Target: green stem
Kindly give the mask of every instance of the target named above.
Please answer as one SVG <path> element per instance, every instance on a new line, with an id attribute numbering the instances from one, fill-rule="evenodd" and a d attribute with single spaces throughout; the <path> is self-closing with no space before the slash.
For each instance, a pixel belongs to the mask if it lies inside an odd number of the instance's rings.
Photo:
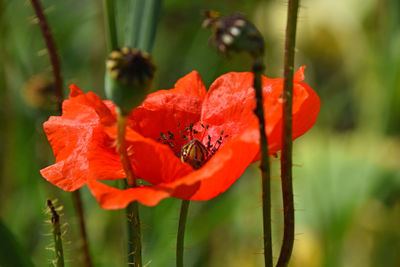
<path id="1" fill-rule="evenodd" d="M 52 230 L 54 245 L 55 258 L 54 263 L 56 267 L 64 267 L 64 258 L 62 242 L 62 233 L 60 227 L 60 222 L 59 220 L 60 218 L 56 211 L 56 210 L 51 201 L 52 200 L 47 200 L 47 205 L 52 215 L 51 218 Z"/>
<path id="2" fill-rule="evenodd" d="M 105 14 L 104 13 L 105 19 L 105 24 L 107 32 L 108 51 L 110 51 L 114 50 L 118 48 L 118 42 L 116 25 L 114 0 L 103 0 L 103 6 Z"/>
<path id="3" fill-rule="evenodd" d="M 254 76 L 254 82 L 253 86 L 255 89 L 257 103 L 255 113 L 259 121 L 260 143 L 261 158 L 260 167 L 262 174 L 262 198 L 263 220 L 263 230 L 264 234 L 263 238 L 264 248 L 264 258 L 266 267 L 273 267 L 272 254 L 272 245 L 271 222 L 271 207 L 270 184 L 270 170 L 268 148 L 268 142 L 265 130 L 265 123 L 263 103 L 262 86 L 262 81 L 261 77 L 265 67 L 261 57 L 254 60 L 252 69 Z"/>
<path id="4" fill-rule="evenodd" d="M 128 262 L 129 266 L 140 267 L 142 266 L 142 255 L 141 238 L 141 234 L 139 212 L 139 207 L 136 201 L 130 204 L 127 208 L 128 224 L 128 243 L 129 241 L 128 250 Z M 136 187 L 136 178 L 128 156 L 125 137 L 126 133 L 126 129 L 127 117 L 122 115 L 118 108 L 118 132 L 117 143 L 118 151 L 123 168 L 126 174 L 128 188 Z"/>
<path id="5" fill-rule="evenodd" d="M 177 237 L 176 259 L 176 266 L 179 267 L 183 267 L 184 249 L 184 237 L 187 218 L 190 201 L 191 200 L 182 200 L 181 208 L 180 213 L 179 223 Z"/>
<path id="6" fill-rule="evenodd" d="M 294 61 L 295 49 L 296 29 L 299 0 L 289 0 L 288 5 L 288 11 L 286 35 L 284 66 L 284 78 L 283 101 L 283 106 L 282 115 L 283 119 L 282 142 L 281 167 L 281 178 L 284 214 L 284 230 L 283 241 L 280 254 L 277 265 L 279 267 L 283 267 L 288 265 L 292 252 L 294 240 L 294 229 L 295 225 L 292 177 L 292 110 L 293 88 Z"/>
<path id="7" fill-rule="evenodd" d="M 139 213 L 139 206 L 137 201 L 133 201 L 135 202 L 130 203 L 127 208 L 128 224 L 129 241 L 128 248 L 128 265 L 132 267 L 132 262 L 134 267 L 139 267 L 143 266 L 142 263 L 142 256 L 141 237 L 141 233 Z"/>
<path id="8" fill-rule="evenodd" d="M 117 144 L 119 156 L 127 177 L 126 176 L 128 187 L 136 187 L 136 177 L 133 170 L 132 166 L 131 166 L 129 157 L 127 151 L 125 136 L 126 134 L 126 129 L 127 117 L 123 115 L 121 115 L 121 113 L 118 108 L 118 129 Z"/>
<path id="9" fill-rule="evenodd" d="M 146 0 L 144 6 L 142 19 L 142 23 L 140 25 L 140 33 L 139 37 L 138 48 L 151 53 L 153 46 L 155 38 L 157 27 L 159 21 L 162 3 L 162 0 Z"/>

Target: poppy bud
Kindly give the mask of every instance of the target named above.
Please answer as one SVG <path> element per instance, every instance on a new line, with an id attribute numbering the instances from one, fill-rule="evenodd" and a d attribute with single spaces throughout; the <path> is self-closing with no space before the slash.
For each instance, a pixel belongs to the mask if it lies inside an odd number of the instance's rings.
<path id="1" fill-rule="evenodd" d="M 155 67 L 149 54 L 136 49 L 132 49 L 127 47 L 123 47 L 110 53 L 106 63 L 107 70 L 106 83 L 106 93 L 107 97 L 115 102 L 120 109 L 123 115 L 128 115 L 132 109 L 141 104 L 150 90 L 154 75 Z"/>
<path id="2" fill-rule="evenodd" d="M 219 52 L 224 53 L 231 51 L 239 52 L 246 51 L 255 58 L 262 56 L 264 52 L 264 41 L 262 35 L 254 25 L 245 18 L 245 16 L 239 13 L 220 18 L 218 13 L 214 11 L 206 11 L 205 14 L 206 18 L 203 23 L 203 28 L 210 28 L 213 34 L 209 40 L 216 48 Z"/>
<path id="3" fill-rule="evenodd" d="M 181 148 L 181 158 L 182 162 L 185 162 L 191 165 L 194 169 L 198 169 L 203 166 L 208 159 L 208 151 L 204 145 L 197 139 L 193 139 L 190 141 Z"/>
<path id="4" fill-rule="evenodd" d="M 23 98 L 27 104 L 31 107 L 43 110 L 55 110 L 57 106 L 57 98 L 55 94 L 55 88 L 54 84 L 51 79 L 46 76 L 42 75 L 32 76 L 24 85 L 23 92 Z"/>

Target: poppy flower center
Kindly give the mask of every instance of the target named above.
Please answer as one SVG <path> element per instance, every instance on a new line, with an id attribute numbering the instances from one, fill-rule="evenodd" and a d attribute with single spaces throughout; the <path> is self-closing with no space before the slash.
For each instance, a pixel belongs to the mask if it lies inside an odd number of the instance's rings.
<path id="1" fill-rule="evenodd" d="M 211 136 L 209 135 L 205 138 L 204 138 L 209 128 L 209 125 L 200 124 L 203 133 L 201 134 L 195 129 L 193 123 L 190 123 L 188 127 L 183 130 L 179 130 L 180 137 L 184 142 L 179 149 L 174 135 L 171 131 L 167 131 L 167 135 L 161 132 L 158 141 L 159 141 L 170 146 L 173 151 L 174 151 L 176 156 L 180 158 L 184 162 L 189 164 L 196 170 L 202 167 L 218 150 L 222 144 L 223 139 L 228 137 L 228 135 L 223 136 L 224 132 L 222 130 L 219 137 L 214 143 Z M 205 145 L 201 140 L 206 140 Z M 179 128 L 180 124 L 176 127 Z"/>

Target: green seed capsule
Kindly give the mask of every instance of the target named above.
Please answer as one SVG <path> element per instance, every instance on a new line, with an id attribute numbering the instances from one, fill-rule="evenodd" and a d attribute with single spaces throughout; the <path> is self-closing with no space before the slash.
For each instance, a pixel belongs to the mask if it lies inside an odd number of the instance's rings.
<path id="1" fill-rule="evenodd" d="M 132 109 L 141 104 L 150 90 L 152 82 L 154 77 L 155 67 L 149 54 L 136 49 L 132 49 L 124 46 L 123 48 L 112 51 L 109 56 L 106 63 L 107 68 L 106 83 L 106 94 L 108 98 L 114 101 L 118 106 L 124 115 L 128 115 Z"/>
<path id="2" fill-rule="evenodd" d="M 263 57 L 264 51 L 264 41 L 262 35 L 254 25 L 243 15 L 239 13 L 224 17 L 220 17 L 218 13 L 214 11 L 206 11 L 204 15 L 206 17 L 203 23 L 203 28 L 210 28 L 212 32 L 212 35 L 209 42 L 214 45 L 217 50 L 222 53 L 237 52 L 245 51 L 255 58 Z"/>
<path id="3" fill-rule="evenodd" d="M 185 162 L 191 165 L 194 169 L 198 169 L 204 165 L 208 159 L 208 155 L 209 153 L 205 146 L 197 139 L 193 139 L 183 146 L 182 145 L 181 154 L 181 158 L 182 162 Z"/>

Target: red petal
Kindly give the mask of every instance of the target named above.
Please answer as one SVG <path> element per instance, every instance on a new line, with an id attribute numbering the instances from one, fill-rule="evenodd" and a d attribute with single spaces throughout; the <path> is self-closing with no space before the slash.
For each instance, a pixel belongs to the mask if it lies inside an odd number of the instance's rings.
<path id="1" fill-rule="evenodd" d="M 50 166 L 41 170 L 42 176 L 55 185 L 67 191 L 72 191 L 77 189 L 86 184 L 88 178 L 95 177 L 98 179 L 116 179 L 124 177 L 119 158 L 116 154 L 113 142 L 103 131 L 101 121 L 110 121 L 113 119 L 106 107 L 98 96 L 94 94 L 84 94 L 76 87 L 72 87 L 71 100 L 64 101 L 63 106 L 63 112 L 62 116 L 52 117 L 44 124 L 44 129 L 51 145 L 56 159 L 56 164 Z"/>
<path id="2" fill-rule="evenodd" d="M 214 138 L 218 138 L 221 131 L 224 130 L 224 134 L 228 134 L 234 136 L 242 131 L 250 125 L 255 118 L 253 111 L 255 107 L 254 91 L 253 86 L 253 73 L 236 73 L 232 72 L 221 76 L 212 84 L 204 101 L 201 118 L 203 124 L 211 124 L 208 134 Z M 319 112 L 320 100 L 314 91 L 305 83 L 301 82 L 304 78 L 304 73 L 305 65 L 298 70 L 294 77 L 293 110 L 293 138 L 299 137 L 311 128 L 315 122 Z M 263 85 L 263 91 L 266 126 L 266 132 L 268 136 L 269 149 L 270 153 L 274 153 L 281 148 L 282 108 L 282 100 L 281 96 L 283 89 L 283 78 L 273 79 L 263 77 L 262 81 Z"/>
<path id="3" fill-rule="evenodd" d="M 101 120 L 102 123 L 106 123 L 108 124 L 113 123 L 116 121 L 116 117 L 111 110 L 106 104 L 106 102 L 113 102 L 109 101 L 102 101 L 100 97 L 94 93 L 90 92 L 84 94 L 79 87 L 72 83 L 69 87 L 71 91 L 70 92 L 69 99 L 74 101 L 74 102 L 89 106 L 93 108 L 98 115 Z"/>
<path id="4" fill-rule="evenodd" d="M 177 82 L 174 89 L 168 90 L 162 90 L 149 95 L 143 103 L 133 111 L 130 117 L 130 126 L 142 135 L 156 140 L 160 137 L 160 133 L 167 134 L 167 130 L 171 132 L 177 137 L 181 136 L 178 130 L 182 130 L 191 123 L 195 123 L 199 120 L 203 98 L 206 92 L 204 85 L 197 72 L 192 72 Z M 183 145 L 184 140 L 181 138 L 175 138 L 177 148 Z"/>
<path id="5" fill-rule="evenodd" d="M 178 180 L 170 186 L 174 186 L 176 188 L 172 196 L 174 197 L 193 200 L 207 200 L 217 196 L 227 190 L 243 173 L 255 157 L 259 149 L 259 145 L 254 141 L 259 139 L 259 135 L 257 125 L 254 123 L 253 125 L 243 132 L 227 142 L 225 144 L 203 167 Z M 187 187 L 191 185 L 198 188 L 196 191 L 190 190 L 190 187 L 182 189 L 181 186 Z M 198 185 L 195 183 L 201 183 Z"/>
<path id="6" fill-rule="evenodd" d="M 300 81 L 304 78 L 304 72 L 305 66 L 302 66 L 296 73 L 294 77 L 293 92 L 293 104 L 292 108 L 293 120 L 293 140 L 307 132 L 314 124 L 318 116 L 320 105 L 320 100 L 317 94 L 305 83 Z M 282 119 L 282 98 L 280 97 L 283 91 L 283 78 L 277 79 L 266 79 L 269 83 L 274 80 L 274 85 L 269 87 L 264 87 L 264 106 L 266 119 L 268 126 L 267 130 L 269 141 L 268 139 L 270 153 L 275 153 L 281 149 Z"/>
<path id="7" fill-rule="evenodd" d="M 202 79 L 197 71 L 192 71 L 192 72 L 186 75 L 180 79 L 175 83 L 174 88 L 172 91 L 174 93 L 181 93 L 185 95 L 198 96 L 196 97 L 204 98 L 207 92 Z"/>
<path id="8" fill-rule="evenodd" d="M 129 150 L 131 154 L 130 158 L 136 175 L 141 178 L 154 185 L 172 182 L 179 178 L 184 176 L 193 171 L 192 167 L 187 164 L 182 163 L 180 158 L 175 155 L 169 146 L 160 143 L 149 138 L 145 138 L 133 131 L 129 130 L 126 135 L 126 139 L 130 146 Z M 134 152 L 138 150 L 138 154 Z"/>
<path id="9" fill-rule="evenodd" d="M 123 190 L 116 189 L 95 181 L 89 181 L 89 188 L 104 209 L 114 209 L 123 208 L 133 201 L 139 201 L 142 205 L 152 206 L 157 204 L 161 199 L 171 196 L 184 199 L 197 200 L 207 200 L 217 196 L 225 191 L 239 178 L 255 156 L 259 148 L 254 140 L 259 138 L 257 125 L 253 123 L 253 126 L 228 142 L 199 170 L 190 172 L 186 176 L 172 175 L 175 179 L 170 179 L 173 181 L 151 186 L 144 186 Z M 168 172 L 171 168 L 168 161 L 162 161 L 155 169 L 160 169 Z M 137 166 L 142 166 L 146 162 L 142 162 Z M 150 167 L 155 165 L 149 164 Z"/>
<path id="10" fill-rule="evenodd" d="M 248 127 L 256 118 L 253 112 L 255 107 L 254 92 L 252 87 L 253 79 L 253 75 L 250 73 L 238 73 L 232 72 L 220 76 L 211 86 L 204 101 L 201 113 L 201 120 L 203 124 L 209 124 L 210 128 L 206 133 L 211 136 L 213 140 L 217 139 L 222 131 L 232 137 L 238 134 Z"/>
<path id="11" fill-rule="evenodd" d="M 114 188 L 94 180 L 90 179 L 88 183 L 89 188 L 94 197 L 96 198 L 102 208 L 107 209 L 119 209 L 127 207 L 129 203 L 135 201 L 139 201 L 141 204 L 149 206 L 154 206 L 158 204 L 158 202 L 165 198 L 170 196 L 168 190 L 166 190 L 152 186 L 143 186 L 122 190 Z"/>

